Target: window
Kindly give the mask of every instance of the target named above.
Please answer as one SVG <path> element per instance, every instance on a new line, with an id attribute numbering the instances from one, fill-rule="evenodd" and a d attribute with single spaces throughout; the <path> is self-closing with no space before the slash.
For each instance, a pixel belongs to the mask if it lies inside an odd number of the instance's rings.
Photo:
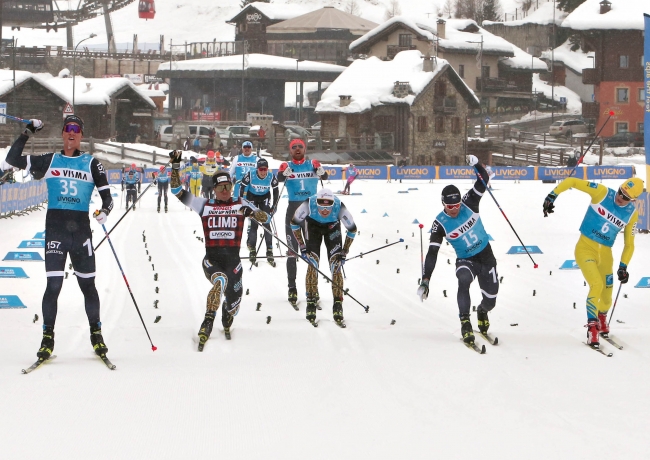
<path id="1" fill-rule="evenodd" d="M 617 135 L 619 133 L 624 133 L 628 132 L 628 123 L 626 122 L 617 122 L 615 127 Z"/>
<path id="2" fill-rule="evenodd" d="M 465 66 L 461 64 L 458 69 L 458 73 L 461 78 L 463 78 L 465 77 L 465 73 L 464 70 Z"/>
<path id="3" fill-rule="evenodd" d="M 181 109 L 183 105 L 182 101 L 182 97 L 178 97 L 178 96 L 174 98 L 174 108 Z"/>
<path id="4" fill-rule="evenodd" d="M 629 56 L 625 55 L 620 55 L 619 58 L 619 67 L 622 68 L 628 68 L 629 66 Z"/>
<path id="5" fill-rule="evenodd" d="M 637 124 L 637 129 L 639 133 L 644 133 L 644 124 L 645 123 L 641 122 Z"/>
<path id="6" fill-rule="evenodd" d="M 616 101 L 620 103 L 622 102 L 626 103 L 629 102 L 629 92 L 628 88 L 617 88 L 616 91 Z"/>
<path id="7" fill-rule="evenodd" d="M 199 133 L 200 135 L 209 136 L 209 131 L 208 127 L 202 126 L 200 127 L 199 128 Z"/>
<path id="8" fill-rule="evenodd" d="M 428 121 L 426 116 L 419 116 L 417 120 L 417 128 L 418 132 L 426 132 L 428 129 Z"/>
<path id="9" fill-rule="evenodd" d="M 399 46 L 402 47 L 410 48 L 411 47 L 412 39 L 412 35 L 410 34 L 399 34 Z"/>
<path id="10" fill-rule="evenodd" d="M 190 126 L 189 129 L 190 136 L 191 135 L 196 135 L 196 128 L 198 127 L 194 126 Z"/>
<path id="11" fill-rule="evenodd" d="M 444 117 L 436 117 L 435 122 L 435 132 L 438 133 L 444 133 Z"/>
<path id="12" fill-rule="evenodd" d="M 645 99 L 645 89 L 643 88 L 638 88 L 638 101 L 644 101 Z"/>
<path id="13" fill-rule="evenodd" d="M 452 117 L 451 120 L 451 131 L 453 134 L 457 134 L 461 133 L 460 121 L 460 117 Z"/>
<path id="14" fill-rule="evenodd" d="M 446 82 L 442 80 L 438 80 L 434 85 L 434 97 L 436 98 L 441 97 L 445 97 L 446 95 Z"/>

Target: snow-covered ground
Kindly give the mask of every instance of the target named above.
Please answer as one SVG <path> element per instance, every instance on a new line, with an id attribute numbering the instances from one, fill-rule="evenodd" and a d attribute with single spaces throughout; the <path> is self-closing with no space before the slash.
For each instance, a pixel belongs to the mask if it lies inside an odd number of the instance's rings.
<path id="1" fill-rule="evenodd" d="M 343 331 L 332 323 L 330 286 L 321 279 L 321 326 L 315 330 L 305 319 L 304 287 L 299 290 L 299 313 L 287 303 L 284 258 L 275 269 L 263 262 L 251 270 L 244 262 L 244 289 L 248 291 L 233 327 L 233 341 L 226 341 L 218 324 L 203 353 L 196 352 L 196 335 L 203 317 L 209 284 L 200 270 L 204 247 L 195 237 L 201 234 L 201 220 L 171 196 L 169 214 L 156 214 L 154 189 L 145 194 L 137 211 L 129 214 L 110 236 L 157 350 L 153 353 L 108 244 L 97 250 L 97 282 L 102 304 L 103 332 L 117 370 L 110 371 L 92 354 L 82 296 L 72 274 L 66 279 L 59 301 L 54 361 L 26 376 L 19 371 L 33 362 L 41 337 L 40 304 L 46 282 L 42 262 L 0 263 L 24 268 L 30 279 L 0 279 L 0 294 L 18 294 L 28 309 L 0 310 L 0 451 L 6 459 L 227 458 L 340 459 L 437 458 L 536 459 L 647 458 L 650 442 L 647 433 L 650 322 L 647 290 L 633 288 L 641 276 L 650 276 L 650 235 L 637 235 L 635 256 L 628 268 L 632 278 L 622 291 L 612 323 L 613 333 L 626 347 L 609 359 L 583 346 L 586 288 L 579 270 L 558 270 L 573 254 L 578 228 L 589 201 L 587 195 L 572 190 L 559 197 L 555 214 L 542 218 L 542 201 L 553 186 L 536 182 L 497 181 L 493 193 L 526 244 L 539 246 L 545 254 L 533 256 L 538 270 L 526 255 L 505 255 L 510 246 L 519 244 L 490 196 L 483 197 L 482 214 L 503 278 L 491 330 L 502 342 L 481 357 L 460 343 L 453 250 L 443 244 L 428 300 L 421 304 L 415 293 L 420 275 L 420 235 L 414 218 L 428 227 L 441 208 L 438 197 L 448 181 L 389 182 L 357 180 L 351 188 L 363 195 L 342 197 L 361 229 L 349 255 L 354 256 L 403 237 L 404 242 L 345 264 L 348 291 L 370 309 L 369 314 L 347 297 L 343 305 L 348 328 Z M 2 256 L 44 229 L 44 210 L 23 217 L 0 221 Z M 281 227 L 287 203 L 283 198 L 276 220 Z M 116 208 L 109 218 L 109 229 L 124 211 Z M 621 254 L 622 237 L 614 247 L 616 264 Z M 301 262 L 298 276 L 302 287 L 306 269 Z M 93 222 L 96 245 L 103 230 Z M 475 304 L 481 297 L 476 284 L 471 291 Z M 465 192 L 471 181 L 453 181 Z M 338 191 L 343 185 L 337 181 L 326 185 Z M 605 186 L 618 187 L 620 180 L 605 182 Z"/>

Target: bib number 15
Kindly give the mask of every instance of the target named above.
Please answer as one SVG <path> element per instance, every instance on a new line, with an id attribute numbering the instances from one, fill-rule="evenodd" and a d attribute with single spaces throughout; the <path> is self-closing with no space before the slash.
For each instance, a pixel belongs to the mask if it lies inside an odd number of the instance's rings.
<path id="1" fill-rule="evenodd" d="M 461 238 L 466 242 L 467 247 L 469 247 L 476 243 L 478 241 L 478 237 L 474 234 L 473 229 L 466 234 Z"/>

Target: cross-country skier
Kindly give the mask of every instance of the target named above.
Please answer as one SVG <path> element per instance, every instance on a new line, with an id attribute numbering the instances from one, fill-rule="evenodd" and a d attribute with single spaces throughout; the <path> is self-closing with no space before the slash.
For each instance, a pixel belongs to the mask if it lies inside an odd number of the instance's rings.
<path id="1" fill-rule="evenodd" d="M 462 338 L 468 344 L 474 343 L 475 338 L 470 320 L 470 306 L 471 302 L 469 290 L 471 284 L 477 277 L 482 295 L 482 300 L 477 309 L 477 319 L 479 331 L 487 333 L 489 326 L 488 312 L 495 307 L 499 284 L 495 258 L 486 232 L 479 214 L 479 203 L 486 190 L 484 183 L 478 178 L 471 189 L 462 197 L 458 188 L 453 185 L 446 186 L 442 191 L 443 212 L 438 215 L 432 224 L 429 248 L 427 254 L 421 283 L 417 293 L 422 302 L 428 297 L 430 278 L 435 267 L 440 247 L 445 237 L 456 253 L 456 276 L 458 280 L 457 298 Z M 487 182 L 489 178 L 487 172 L 474 155 L 468 155 L 469 166 L 475 166 L 482 178 Z"/>
<path id="2" fill-rule="evenodd" d="M 257 163 L 257 169 L 249 171 L 244 177 L 241 182 L 240 193 L 240 197 L 244 197 L 244 191 L 246 200 L 253 203 L 256 207 L 272 215 L 276 208 L 277 203 L 279 199 L 278 185 L 278 181 L 275 175 L 269 172 L 268 162 L 265 158 L 260 158 Z M 253 219 L 251 219 L 247 243 L 251 263 L 256 262 L 257 229 L 259 224 Z M 263 225 L 270 232 L 265 232 L 264 236 L 266 244 L 266 256 L 269 263 L 274 264 L 271 230 L 269 223 Z M 271 204 L 271 189 L 273 196 Z"/>
<path id="3" fill-rule="evenodd" d="M 188 185 L 190 193 L 191 193 L 195 196 L 200 196 L 200 191 L 202 179 L 202 173 L 199 168 L 198 161 L 196 157 L 192 156 L 190 160 L 190 167 L 186 173 L 186 184 Z"/>
<path id="4" fill-rule="evenodd" d="M 141 177 L 139 173 L 135 164 L 132 164 L 128 170 L 123 173 L 122 182 L 122 191 L 126 190 L 126 209 L 130 208 L 129 201 L 131 201 L 135 204 L 139 193 L 141 189 Z M 133 205 L 133 209 L 135 212 L 136 207 Z"/>
<path id="5" fill-rule="evenodd" d="M 165 213 L 169 212 L 168 211 L 168 193 L 169 183 L 171 175 L 171 169 L 168 167 L 161 167 L 160 172 L 154 178 L 154 183 L 157 184 L 158 189 L 157 210 L 158 214 L 160 212 L 161 198 L 164 194 Z"/>
<path id="6" fill-rule="evenodd" d="M 285 182 L 289 202 L 285 218 L 285 231 L 288 245 L 292 250 L 287 253 L 288 301 L 295 307 L 298 300 L 296 285 L 296 277 L 297 273 L 295 255 L 299 250 L 299 246 L 291 227 L 291 221 L 297 209 L 306 199 L 316 194 L 318 181 L 327 179 L 328 174 L 317 160 L 310 160 L 305 157 L 306 149 L 304 141 L 298 137 L 290 142 L 289 148 L 292 159 L 289 163 L 285 162 L 281 164 L 278 174 L 278 182 Z"/>
<path id="7" fill-rule="evenodd" d="M 633 203 L 643 192 L 644 184 L 640 178 L 626 179 L 616 191 L 604 185 L 571 177 L 563 180 L 546 198 L 543 204 L 544 217 L 554 212 L 554 203 L 558 195 L 571 188 L 587 193 L 592 199 L 579 230 L 581 234 L 575 248 L 575 259 L 589 287 L 589 291 L 586 302 L 587 318 L 587 343 L 594 348 L 599 348 L 599 334 L 608 338 L 609 330 L 607 315 L 612 303 L 613 273 L 613 262 L 612 247 L 619 232 L 624 231 L 624 246 L 617 272 L 618 280 L 623 284 L 628 282 L 629 278 L 627 267 L 633 255 L 635 229 L 638 218 L 638 212 Z"/>
<path id="8" fill-rule="evenodd" d="M 339 325 L 343 325 L 343 278 L 341 270 L 357 231 L 357 227 L 351 215 L 345 206 L 329 189 L 324 188 L 301 204 L 295 212 L 291 222 L 291 229 L 299 245 L 301 256 L 310 264 L 307 270 L 306 279 L 307 302 L 306 315 L 307 320 L 314 323 L 316 315 L 318 292 L 318 273 L 315 269 L 319 267 L 321 243 L 324 239 L 327 254 L 327 258 L 332 276 L 333 314 L 334 319 Z M 347 229 L 345 243 L 342 244 L 341 221 Z M 306 245 L 303 237 L 303 231 L 306 238 Z"/>
<path id="9" fill-rule="evenodd" d="M 249 141 L 245 141 L 242 145 L 242 153 L 236 156 L 232 159 L 232 163 L 230 169 L 233 184 L 235 183 L 233 196 L 237 197 L 242 195 L 239 191 L 241 185 L 241 181 L 248 172 L 255 169 L 259 157 L 252 154 L 253 144 Z"/>
<path id="10" fill-rule="evenodd" d="M 205 317 L 199 332 L 199 350 L 202 350 L 211 333 L 215 316 L 225 294 L 226 306 L 222 312 L 222 323 L 226 337 L 230 339 L 230 328 L 240 307 L 242 292 L 242 267 L 239 254 L 245 217 L 249 216 L 265 224 L 270 218 L 267 213 L 243 205 L 239 197 L 234 201 L 231 196 L 232 186 L 229 174 L 219 171 L 213 177 L 213 181 L 216 199 L 199 198 L 182 189 L 179 174 L 181 151 L 176 151 L 170 154 L 173 163 L 172 167 L 171 186 L 172 193 L 185 205 L 199 214 L 203 225 L 206 253 L 202 265 L 205 276 L 213 285 L 207 297 L 207 305 Z"/>
<path id="11" fill-rule="evenodd" d="M 349 195 L 350 193 L 350 187 L 352 183 L 357 177 L 359 173 L 358 169 L 356 168 L 354 164 L 350 163 L 350 164 L 346 170 L 346 184 L 342 193 L 345 195 Z"/>
<path id="12" fill-rule="evenodd" d="M 216 156 L 214 151 L 208 151 L 206 160 L 205 158 L 205 163 L 200 169 L 202 173 L 201 191 L 201 195 L 205 198 L 209 199 L 214 197 L 213 189 L 212 176 L 217 170 Z"/>
<path id="13" fill-rule="evenodd" d="M 58 297 L 63 284 L 66 259 L 69 254 L 79 286 L 84 296 L 86 313 L 90 327 L 90 340 L 96 355 L 105 355 L 108 350 L 102 337 L 100 317 L 100 302 L 95 283 L 95 261 L 89 217 L 89 208 L 92 192 L 96 186 L 102 201 L 102 208 L 93 215 L 100 224 L 104 224 L 113 206 L 109 185 L 103 165 L 95 158 L 79 150 L 84 126 L 82 119 L 74 115 L 65 117 L 62 133 L 64 147 L 60 153 L 21 156 L 29 136 L 43 129 L 43 123 L 36 119 L 31 120 L 23 134 L 15 141 L 7 155 L 6 161 L 13 166 L 30 172 L 35 179 L 45 179 L 48 191 L 48 208 L 45 221 L 45 267 L 47 283 L 42 303 L 43 325 L 43 336 L 41 346 L 37 354 L 40 361 L 50 358 L 54 347 L 54 330 L 58 304 Z"/>

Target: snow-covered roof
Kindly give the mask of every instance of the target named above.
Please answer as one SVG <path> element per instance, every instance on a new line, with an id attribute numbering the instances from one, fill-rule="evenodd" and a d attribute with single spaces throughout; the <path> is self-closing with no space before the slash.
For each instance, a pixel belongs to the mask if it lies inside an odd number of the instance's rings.
<path id="1" fill-rule="evenodd" d="M 271 20 L 275 20 L 282 21 L 293 18 L 308 12 L 310 10 L 306 7 L 301 5 L 292 4 L 289 8 L 286 4 L 279 4 L 260 2 L 252 2 L 247 5 L 233 17 L 224 22 L 230 23 L 235 22 L 235 19 L 241 14 L 246 11 L 254 8 Z"/>
<path id="2" fill-rule="evenodd" d="M 285 88 L 284 107 L 297 107 L 297 91 L 299 91 L 299 84 L 297 89 L 297 86 L 295 82 L 285 82 Z M 309 94 L 318 91 L 318 82 L 304 82 L 303 87 L 303 108 L 307 107 L 311 107 L 309 103 Z M 329 82 L 321 82 L 321 91 L 327 88 L 332 84 Z"/>
<path id="3" fill-rule="evenodd" d="M 323 94 L 316 108 L 316 112 L 361 113 L 369 110 L 373 107 L 387 104 L 402 103 L 412 105 L 415 99 L 438 74 L 445 69 L 450 72 L 455 72 L 445 59 L 438 59 L 433 72 L 424 72 L 423 67 L 422 53 L 416 50 L 399 52 L 392 61 L 383 61 L 376 57 L 371 57 L 364 60 L 355 60 L 328 88 Z M 413 94 L 400 98 L 393 95 L 394 82 L 409 82 Z M 350 104 L 344 107 L 340 106 L 340 95 L 351 95 Z M 469 87 L 458 77 L 457 81 L 467 89 L 467 93 L 473 97 L 478 106 L 478 100 Z"/>
<path id="4" fill-rule="evenodd" d="M 546 25 L 553 24 L 553 7 L 554 3 L 549 1 L 549 2 L 540 4 L 538 8 L 533 11 L 524 18 L 510 21 L 483 21 L 482 25 L 486 25 L 501 24 L 510 27 L 519 26 L 529 24 Z M 558 2 L 555 2 L 556 7 L 555 14 L 555 24 L 559 26 L 567 16 L 567 13 L 558 7 Z"/>
<path id="5" fill-rule="evenodd" d="M 14 74 L 13 70 L 0 69 L 0 96 L 1 96 L 13 90 L 14 86 Z M 15 85 L 17 86 L 33 78 L 33 73 L 26 71 L 21 71 L 15 70 Z"/>
<path id="6" fill-rule="evenodd" d="M 568 39 L 567 41 L 555 49 L 553 55 L 556 62 L 562 62 L 567 67 L 571 69 L 576 73 L 581 75 L 584 68 L 591 68 L 594 64 L 594 60 L 589 57 L 596 57 L 594 52 L 585 53 L 579 49 L 576 51 L 571 51 L 571 45 Z M 550 49 L 549 51 L 543 51 L 541 57 L 550 61 L 552 56 Z"/>
<path id="7" fill-rule="evenodd" d="M 586 0 L 565 18 L 561 26 L 575 30 L 598 30 L 606 29 L 629 30 L 644 30 L 644 13 L 650 14 L 650 1 L 646 0 L 611 0 L 611 11 L 600 15 L 600 0 Z"/>
<path id="8" fill-rule="evenodd" d="M 242 70 L 242 55 L 232 55 L 219 57 L 179 61 L 173 61 L 171 68 L 172 71 L 181 70 L 189 71 Z M 243 64 L 244 69 L 267 69 L 290 70 L 296 71 L 296 59 L 263 54 L 248 54 Z M 340 73 L 345 67 L 326 63 L 311 61 L 301 61 L 299 64 L 299 70 L 305 71 L 336 72 Z M 170 62 L 163 62 L 158 66 L 158 71 L 170 70 Z"/>
<path id="9" fill-rule="evenodd" d="M 541 60 L 535 57 L 514 45 L 511 45 L 514 52 L 514 57 L 501 58 L 498 63 L 514 70 L 527 70 L 532 68 L 533 71 L 541 71 L 546 72 L 548 68 L 547 64 Z"/>
<path id="10" fill-rule="evenodd" d="M 483 38 L 483 54 L 514 56 L 514 51 L 511 43 L 504 39 L 493 34 L 478 26 L 475 21 L 467 19 L 445 19 L 445 38 L 440 38 L 439 47 L 444 51 L 476 52 L 479 45 L 475 43 L 467 43 L 479 41 L 482 34 Z M 437 18 L 416 18 L 405 16 L 397 16 L 376 27 L 363 36 L 351 43 L 350 47 L 351 51 L 368 42 L 377 40 L 382 33 L 396 24 L 401 24 L 413 30 L 428 40 L 433 41 L 437 35 Z"/>
<path id="11" fill-rule="evenodd" d="M 299 32 L 311 33 L 321 29 L 348 29 L 353 35 L 363 35 L 377 26 L 376 23 L 337 9 L 331 6 L 327 6 L 322 8 L 267 27 L 267 34 L 278 33 L 301 33 Z"/>

